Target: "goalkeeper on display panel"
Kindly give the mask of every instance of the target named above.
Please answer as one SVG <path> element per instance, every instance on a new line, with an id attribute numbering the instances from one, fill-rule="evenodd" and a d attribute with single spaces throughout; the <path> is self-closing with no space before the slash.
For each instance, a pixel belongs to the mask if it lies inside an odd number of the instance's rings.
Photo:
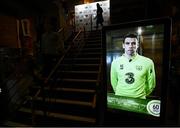
<path id="1" fill-rule="evenodd" d="M 137 50 L 139 46 L 137 35 L 133 34 L 129 34 L 124 37 L 123 44 L 124 54 L 120 57 L 114 60 L 111 64 L 110 78 L 112 87 L 115 93 L 115 95 L 130 97 L 137 98 L 146 99 L 146 95 L 147 96 L 152 93 L 156 85 L 155 75 L 154 62 L 149 58 L 142 56 L 137 53 Z"/>

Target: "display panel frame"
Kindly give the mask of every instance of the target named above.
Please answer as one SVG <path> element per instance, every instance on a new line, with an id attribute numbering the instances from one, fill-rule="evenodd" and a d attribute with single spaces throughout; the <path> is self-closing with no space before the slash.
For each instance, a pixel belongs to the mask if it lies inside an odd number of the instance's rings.
<path id="1" fill-rule="evenodd" d="M 103 57 L 103 85 L 105 94 L 104 97 L 104 106 L 106 106 L 105 111 L 105 121 L 109 120 L 109 119 L 118 124 L 120 123 L 122 124 L 122 121 L 119 120 L 119 123 L 116 122 L 109 114 L 109 113 L 113 114 L 117 116 L 124 115 L 134 115 L 131 117 L 137 117 L 142 120 L 147 120 L 144 122 L 149 122 L 152 120 L 161 124 L 165 121 L 166 115 L 165 110 L 166 112 L 166 104 L 168 80 L 169 76 L 170 62 L 170 51 L 171 47 L 170 43 L 171 33 L 171 19 L 168 17 L 162 17 L 164 18 L 149 19 L 137 21 L 128 22 L 119 24 L 116 24 L 108 26 L 104 26 L 102 30 L 102 37 Z M 111 93 L 110 95 L 108 92 L 108 88 L 110 79 L 108 75 L 110 70 L 107 63 L 108 59 L 107 54 L 108 56 L 107 48 L 108 50 L 107 37 L 107 33 L 109 33 L 110 32 L 113 36 L 113 32 L 129 29 L 134 28 L 149 26 L 154 26 L 159 26 L 157 25 L 163 26 L 163 40 L 161 45 L 162 49 L 160 57 L 162 63 L 161 66 L 161 71 L 155 71 L 159 73 L 161 72 L 161 77 L 157 79 L 159 80 L 157 81 L 161 81 L 158 86 L 159 90 L 158 92 L 159 94 L 160 99 L 157 101 L 160 101 L 160 112 L 158 116 L 155 116 L 151 114 L 146 114 L 147 112 L 145 113 L 132 110 L 128 110 L 126 107 L 124 110 L 123 106 L 117 107 L 116 104 L 111 104 L 111 106 L 107 100 L 109 97 L 116 102 L 118 102 L 117 97 L 119 96 L 115 96 Z M 123 122 L 128 123 L 128 116 L 124 118 L 122 118 Z M 138 102 L 136 103 L 143 101 L 142 99 L 136 101 L 132 101 L 135 99 L 133 98 L 130 102 Z M 121 101 L 126 101 L 126 97 L 121 99 Z M 155 45 L 155 55 L 157 50 Z M 136 121 L 132 119 L 131 122 L 136 122 L 137 120 Z M 121 34 L 123 35 L 127 34 L 127 30 L 126 33 Z M 142 53 L 141 49 L 138 50 Z M 148 104 L 149 100 L 145 103 Z M 122 39 L 121 41 L 118 42 L 122 42 Z M 112 61 L 108 62 L 111 63 Z M 157 98 L 153 99 L 156 100 L 156 99 Z M 110 96 L 113 95 L 112 97 Z"/>

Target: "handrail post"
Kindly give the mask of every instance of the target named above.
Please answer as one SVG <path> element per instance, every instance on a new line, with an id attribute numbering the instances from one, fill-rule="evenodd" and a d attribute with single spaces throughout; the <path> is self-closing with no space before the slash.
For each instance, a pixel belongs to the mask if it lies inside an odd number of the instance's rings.
<path id="1" fill-rule="evenodd" d="M 91 30 L 92 32 L 92 15 L 91 13 L 90 20 Z"/>
<path id="2" fill-rule="evenodd" d="M 84 33 L 83 42 L 86 36 L 85 25 L 84 28 Z"/>
<path id="3" fill-rule="evenodd" d="M 103 79 L 102 78 L 103 68 L 102 70 L 103 64 L 102 56 L 101 56 L 99 68 L 98 76 L 96 86 L 97 87 L 96 91 L 97 95 L 96 93 L 97 96 L 96 103 L 99 107 L 97 108 L 103 108 L 103 109 L 98 109 L 98 117 L 99 119 L 98 124 L 101 125 L 102 125 L 102 124 L 104 120 L 104 111 L 104 107 L 101 106 L 103 105 L 101 101 L 101 100 L 105 98 L 103 97 L 105 96 L 101 95 L 104 90 L 103 87 L 104 89 L 102 81 Z"/>
<path id="4" fill-rule="evenodd" d="M 38 90 L 36 94 L 34 96 L 30 97 L 31 102 L 31 106 L 32 118 L 32 125 L 35 125 L 36 121 L 35 123 L 36 114 L 36 110 L 35 106 L 36 108 L 34 100 L 35 102 L 36 98 L 39 94 L 41 90 Z"/>
<path id="5" fill-rule="evenodd" d="M 34 97 L 31 97 L 30 101 L 31 99 L 31 106 L 32 118 L 32 124 L 34 127 L 35 123 L 35 108 L 34 101 Z"/>
<path id="6" fill-rule="evenodd" d="M 62 31 L 64 32 L 62 32 L 63 34 L 63 41 L 65 41 L 65 32 L 64 27 Z"/>
<path id="7" fill-rule="evenodd" d="M 44 85 L 41 86 L 42 97 L 42 101 L 44 109 L 43 111 L 44 115 L 45 118 L 47 116 L 46 107 L 46 101 L 45 96 Z"/>

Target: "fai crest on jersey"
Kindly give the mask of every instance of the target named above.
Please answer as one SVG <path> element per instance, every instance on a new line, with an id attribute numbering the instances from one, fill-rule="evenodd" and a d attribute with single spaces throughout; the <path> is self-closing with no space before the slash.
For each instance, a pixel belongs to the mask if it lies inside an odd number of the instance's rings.
<path id="1" fill-rule="evenodd" d="M 136 70 L 141 71 L 142 70 L 142 66 L 137 65 L 136 68 Z"/>
<path id="2" fill-rule="evenodd" d="M 123 64 L 121 64 L 120 67 L 121 71 L 123 68 Z"/>

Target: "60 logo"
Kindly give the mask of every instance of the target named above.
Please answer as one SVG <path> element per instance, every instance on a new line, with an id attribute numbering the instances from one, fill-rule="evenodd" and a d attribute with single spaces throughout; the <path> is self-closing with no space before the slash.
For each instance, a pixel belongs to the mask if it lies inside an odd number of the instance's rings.
<path id="1" fill-rule="evenodd" d="M 150 100 L 152 101 L 148 102 L 147 106 L 147 110 L 149 113 L 150 114 L 154 116 L 155 116 L 159 117 L 160 115 L 160 101 L 158 100 Z"/>

